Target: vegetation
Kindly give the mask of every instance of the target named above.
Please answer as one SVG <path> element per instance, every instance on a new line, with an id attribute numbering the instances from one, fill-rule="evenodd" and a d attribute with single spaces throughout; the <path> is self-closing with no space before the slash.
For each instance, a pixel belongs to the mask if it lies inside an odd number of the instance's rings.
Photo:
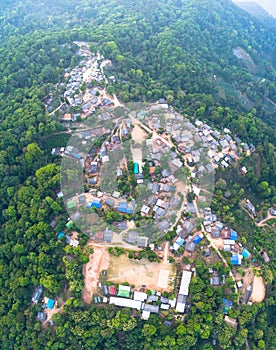
<path id="1" fill-rule="evenodd" d="M 275 159 L 274 154 L 275 132 L 273 128 L 276 98 L 275 71 L 275 28 L 268 29 L 226 0 L 164 1 L 128 1 L 50 0 L 43 4 L 30 0 L 7 0 L 1 5 L 0 46 L 0 196 L 0 266 L 1 270 L 0 311 L 0 341 L 2 349 L 136 349 L 211 349 L 213 337 L 221 349 L 243 349 L 247 338 L 252 349 L 275 349 L 275 236 L 272 227 L 257 228 L 239 205 L 245 194 L 260 209 L 275 203 Z M 191 289 L 190 311 L 184 322 L 175 320 L 171 327 L 164 326 L 162 317 L 153 314 L 146 323 L 128 310 L 119 310 L 113 307 L 97 308 L 85 305 L 80 297 L 83 286 L 82 266 L 87 260 L 88 251 L 67 246 L 63 240 L 58 241 L 56 234 L 65 227 L 67 216 L 63 203 L 56 195 L 60 182 L 60 159 L 50 156 L 50 147 L 63 145 L 67 137 L 62 126 L 45 112 L 45 100 L 60 93 L 55 84 L 63 79 L 65 69 L 78 63 L 75 40 L 88 40 L 114 63 L 108 73 L 116 75 L 116 82 L 108 91 L 116 91 L 122 101 L 154 101 L 162 97 L 185 114 L 199 118 L 219 127 L 227 127 L 244 140 L 257 146 L 252 158 L 242 155 L 240 164 L 248 167 L 248 177 L 237 176 L 238 168 L 228 173 L 222 171 L 218 173 L 213 209 L 242 235 L 252 249 L 266 249 L 271 257 L 271 265 L 262 265 L 262 274 L 267 284 L 267 298 L 262 304 L 249 306 L 235 304 L 229 315 L 238 319 L 238 329 L 232 328 L 223 321 L 222 298 L 225 294 L 236 302 L 237 298 L 229 281 L 225 285 L 214 288 L 206 283 L 209 277 L 207 268 L 201 261 L 196 262 L 197 276 L 192 280 Z M 66 285 L 70 296 L 61 313 L 53 317 L 54 327 L 48 326 L 43 329 L 35 317 L 41 306 L 30 304 L 34 287 L 42 283 L 48 296 L 62 295 Z M 238 59 L 232 51 L 240 46 L 252 59 Z M 156 258 L 151 251 L 141 251 L 141 257 Z M 57 219 L 57 230 L 51 230 L 50 223 L 53 218 Z M 52 108 L 56 108 L 63 99 L 55 96 Z M 106 188 L 114 189 L 107 179 Z M 226 191 L 231 192 L 230 196 L 223 197 Z M 261 254 L 257 262 L 262 262 L 263 258 Z M 173 238 L 174 231 L 167 236 Z"/>

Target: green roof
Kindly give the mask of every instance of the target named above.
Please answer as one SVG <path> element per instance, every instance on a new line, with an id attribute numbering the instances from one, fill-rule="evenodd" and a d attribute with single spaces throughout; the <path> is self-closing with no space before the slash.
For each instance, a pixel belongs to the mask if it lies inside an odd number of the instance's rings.
<path id="1" fill-rule="evenodd" d="M 121 297 L 125 297 L 128 298 L 130 294 L 129 291 L 123 290 L 119 290 L 117 295 Z"/>
<path id="2" fill-rule="evenodd" d="M 73 222 L 71 219 L 66 225 L 67 228 L 72 228 L 73 226 Z"/>

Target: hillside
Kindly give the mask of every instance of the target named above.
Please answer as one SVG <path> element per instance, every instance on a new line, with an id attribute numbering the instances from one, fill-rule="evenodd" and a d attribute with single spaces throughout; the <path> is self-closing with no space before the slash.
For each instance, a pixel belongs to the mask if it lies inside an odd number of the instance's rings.
<path id="1" fill-rule="evenodd" d="M 275 345 L 275 242 L 274 221 L 262 218 L 276 203 L 275 125 L 276 103 L 276 29 L 267 27 L 228 0 L 52 0 L 46 1 L 24 0 L 5 0 L 0 9 L 0 211 L 0 348 L 4 350 L 54 349 L 118 349 L 141 350 L 150 349 L 245 349 L 247 340 L 252 349 L 273 349 Z M 179 258 L 175 269 L 179 272 L 190 263 L 197 269 L 192 280 L 187 314 L 184 320 L 164 311 L 163 318 L 153 314 L 146 323 L 140 317 L 140 311 L 116 308 L 111 305 L 86 305 L 81 297 L 84 286 L 83 266 L 93 255 L 93 247 L 86 245 L 88 237 L 68 220 L 68 213 L 63 199 L 59 197 L 61 188 L 61 156 L 51 154 L 52 149 L 66 146 L 72 132 L 80 127 L 85 136 L 77 145 L 89 144 L 84 123 L 80 117 L 80 107 L 70 105 L 64 94 L 71 72 L 81 72 L 83 64 L 76 41 L 87 42 L 86 50 L 98 51 L 113 62 L 103 70 L 110 83 L 100 82 L 95 97 L 116 93 L 122 103 L 141 101 L 154 103 L 161 97 L 174 108 L 175 115 L 183 114 L 188 126 L 200 118 L 209 128 L 220 131 L 228 127 L 234 140 L 238 136 L 252 148 L 252 157 L 242 151 L 231 169 L 219 168 L 215 175 L 215 191 L 211 207 L 218 217 L 239 232 L 242 243 L 249 248 L 255 261 L 252 269 L 256 275 L 262 274 L 266 284 L 266 300 L 252 305 L 239 304 L 241 292 L 236 293 L 228 268 L 211 252 L 211 264 L 207 264 L 204 250 L 199 249 L 195 258 Z M 60 312 L 53 316 L 53 324 L 43 323 L 36 317 L 41 311 L 44 297 L 55 300 Z M 238 321 L 237 328 L 225 323 L 222 300 L 226 294 L 233 301 L 234 307 L 228 315 Z M 224 284 L 215 287 L 210 285 L 210 267 L 218 270 L 220 275 L 226 277 Z M 241 206 L 246 195 L 255 206 L 259 216 L 253 219 Z M 76 120 L 61 124 L 58 109 L 77 115 Z M 134 265 L 151 254 L 155 257 L 162 253 L 148 249 L 135 257 Z M 38 304 L 32 302 L 32 296 L 43 284 L 43 297 Z M 79 246 L 70 246 L 64 236 L 74 234 L 79 239 Z M 172 230 L 161 244 L 171 246 L 176 233 Z M 64 174 L 74 182 L 78 177 L 74 168 Z M 91 85 L 80 84 L 78 93 L 94 88 L 92 80 Z M 103 142 L 99 139 L 92 145 L 96 156 Z M 200 228 L 201 219 L 194 217 L 194 224 Z M 263 249 L 269 256 L 269 263 L 264 262 Z M 247 168 L 247 176 L 241 175 L 240 167 Z M 122 187 L 130 188 L 129 182 L 120 181 Z M 113 211 L 116 223 L 122 216 Z M 89 211 L 91 222 L 99 223 Z M 250 263 L 246 260 L 244 268 L 249 270 Z M 174 146 L 167 152 L 173 155 Z M 237 275 L 245 272 L 237 268 Z M 259 226 L 255 225 L 257 219 L 261 219 Z M 119 247 L 113 255 L 120 254 Z M 106 130 L 111 125 L 108 119 Z M 157 166 L 157 176 L 161 168 Z"/>
<path id="2" fill-rule="evenodd" d="M 243 9 L 254 17 L 261 21 L 264 25 L 269 26 L 275 27 L 276 25 L 276 19 L 271 16 L 266 10 L 257 3 L 253 1 L 236 1 L 235 3 L 241 8 Z"/>

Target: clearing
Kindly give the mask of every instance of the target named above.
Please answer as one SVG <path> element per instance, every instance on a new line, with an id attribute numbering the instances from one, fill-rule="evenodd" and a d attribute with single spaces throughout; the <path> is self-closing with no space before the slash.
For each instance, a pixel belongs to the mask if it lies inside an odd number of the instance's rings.
<path id="1" fill-rule="evenodd" d="M 132 285 L 133 284 L 136 288 L 140 288 L 145 284 L 147 289 L 157 289 L 169 291 L 173 291 L 174 287 L 175 271 L 175 266 L 172 264 L 166 264 L 168 263 L 163 261 L 160 263 L 154 262 L 150 262 L 146 259 L 136 260 L 128 258 L 126 254 L 124 254 L 118 257 L 110 256 L 110 265 L 107 274 L 107 280 L 114 283 L 120 283 L 127 282 Z"/>
<path id="2" fill-rule="evenodd" d="M 263 278 L 260 276 L 261 277 L 254 276 L 253 284 L 253 288 L 251 298 L 253 302 L 261 302 L 264 300 L 265 296 L 265 286 Z"/>
<path id="3" fill-rule="evenodd" d="M 90 255 L 89 259 L 90 259 L 88 263 L 83 266 L 84 284 L 84 289 L 82 294 L 83 298 L 86 303 L 90 303 L 93 295 L 97 291 L 97 287 L 99 276 L 102 270 L 107 270 L 109 266 L 110 262 L 110 257 L 105 247 L 94 247 L 94 253 Z"/>

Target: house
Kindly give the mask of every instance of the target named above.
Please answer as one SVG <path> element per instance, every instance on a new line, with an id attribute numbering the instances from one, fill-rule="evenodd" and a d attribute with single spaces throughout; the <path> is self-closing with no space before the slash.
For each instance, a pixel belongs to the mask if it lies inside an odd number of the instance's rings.
<path id="1" fill-rule="evenodd" d="M 147 247 L 148 243 L 148 237 L 142 236 L 138 236 L 136 242 L 137 246 L 143 248 Z"/>
<path id="2" fill-rule="evenodd" d="M 56 220 L 52 220 L 50 223 L 50 227 L 53 229 L 54 229 L 57 223 Z"/>
<path id="3" fill-rule="evenodd" d="M 169 310 L 170 306 L 169 304 L 161 304 L 160 307 L 160 309 L 167 310 Z"/>
<path id="4" fill-rule="evenodd" d="M 185 250 L 189 251 L 190 252 L 194 252 L 196 248 L 196 244 L 193 242 L 187 242 L 185 246 Z"/>
<path id="5" fill-rule="evenodd" d="M 94 198 L 92 202 L 91 207 L 96 207 L 98 209 L 102 208 L 102 205 L 99 198 Z"/>
<path id="6" fill-rule="evenodd" d="M 135 244 L 137 240 L 138 234 L 138 233 L 133 231 L 129 231 L 128 234 L 127 242 L 131 244 Z"/>
<path id="7" fill-rule="evenodd" d="M 84 195 L 80 195 L 78 198 L 78 203 L 80 204 L 84 204 L 86 201 L 86 196 Z"/>
<path id="8" fill-rule="evenodd" d="M 37 304 L 40 298 L 43 291 L 43 287 L 41 284 L 35 291 L 32 298 L 32 302 L 35 304 Z"/>
<path id="9" fill-rule="evenodd" d="M 128 298 L 130 294 L 131 287 L 129 286 L 127 286 L 119 285 L 118 295 L 119 297 L 123 297 Z"/>
<path id="10" fill-rule="evenodd" d="M 103 240 L 107 242 L 107 243 L 111 243 L 113 234 L 113 232 L 107 228 L 106 228 L 104 232 L 104 236 Z"/>
<path id="11" fill-rule="evenodd" d="M 181 160 L 177 158 L 175 159 L 173 159 L 171 163 L 177 167 L 177 168 L 181 168 L 183 166 L 183 162 L 179 161 Z"/>
<path id="12" fill-rule="evenodd" d="M 220 230 L 217 228 L 213 227 L 212 229 L 211 227 L 211 234 L 212 238 L 219 238 L 220 236 Z"/>
<path id="13" fill-rule="evenodd" d="M 243 300 L 243 304 L 247 304 L 249 302 L 252 292 L 252 286 L 250 285 L 248 286 L 247 286 Z"/>
<path id="14" fill-rule="evenodd" d="M 159 298 L 158 296 L 154 295 L 150 295 L 147 297 L 147 301 L 151 303 L 152 302 L 157 302 Z"/>
<path id="15" fill-rule="evenodd" d="M 276 216 L 276 209 L 272 208 L 270 208 L 269 211 L 270 215 L 275 216 Z"/>
<path id="16" fill-rule="evenodd" d="M 224 224 L 219 221 L 216 221 L 215 227 L 221 231 L 223 229 L 224 225 Z"/>
<path id="17" fill-rule="evenodd" d="M 161 296 L 160 301 L 162 302 L 160 303 L 167 304 L 169 303 L 169 299 L 165 297 Z"/>
<path id="18" fill-rule="evenodd" d="M 55 301 L 52 299 L 48 299 L 46 303 L 46 308 L 49 309 L 53 309 L 55 305 Z"/>
<path id="19" fill-rule="evenodd" d="M 110 198 L 105 198 L 104 202 L 105 204 L 110 206 L 114 206 L 114 199 Z"/>
<path id="20" fill-rule="evenodd" d="M 159 312 L 159 306 L 157 305 L 146 304 L 145 303 L 144 308 L 145 311 L 149 311 L 149 312 L 158 314 Z"/>
<path id="21" fill-rule="evenodd" d="M 184 226 L 182 226 L 185 233 L 188 234 L 189 234 L 193 231 L 194 227 L 194 226 L 190 221 L 186 220 L 183 225 Z"/>
<path id="22" fill-rule="evenodd" d="M 233 328 L 237 328 L 237 324 L 238 324 L 236 319 L 232 318 L 231 318 L 227 315 L 226 314 L 224 319 L 226 323 L 230 326 L 235 327 Z"/>
<path id="23" fill-rule="evenodd" d="M 210 284 L 213 285 L 218 286 L 220 283 L 219 277 L 217 276 L 213 276 L 210 280 Z"/>
<path id="24" fill-rule="evenodd" d="M 238 235 L 237 232 L 231 229 L 230 232 L 230 240 L 236 241 L 238 239 Z"/>
<path id="25" fill-rule="evenodd" d="M 185 240 L 183 238 L 179 237 L 178 237 L 175 243 L 176 244 L 180 247 L 184 245 L 183 244 L 185 243 Z"/>
<path id="26" fill-rule="evenodd" d="M 248 259 L 251 255 L 251 254 L 245 247 L 242 252 L 242 256 L 246 259 Z"/>
<path id="27" fill-rule="evenodd" d="M 37 319 L 41 321 L 45 321 L 47 318 L 47 314 L 46 314 L 43 312 L 38 312 L 37 317 Z"/>
<path id="28" fill-rule="evenodd" d="M 94 237 L 95 242 L 99 242 L 97 243 L 102 242 L 103 242 L 104 237 L 104 233 L 102 232 L 97 232 L 95 235 L 95 239 Z"/>
<path id="29" fill-rule="evenodd" d="M 150 207 L 149 207 L 145 205 L 143 205 L 141 209 L 141 213 L 146 214 L 144 215 L 148 215 L 150 211 Z"/>
<path id="30" fill-rule="evenodd" d="M 246 201 L 245 207 L 249 212 L 251 214 L 255 217 L 256 215 L 255 207 L 253 205 L 248 198 Z"/>
<path id="31" fill-rule="evenodd" d="M 198 235 L 196 235 L 193 240 L 193 241 L 196 245 L 200 243 L 200 241 L 204 238 L 202 236 Z"/>
<path id="32" fill-rule="evenodd" d="M 187 203 L 187 212 L 188 212 L 192 214 L 196 213 L 196 209 L 193 203 Z"/>
<path id="33" fill-rule="evenodd" d="M 157 224 L 158 228 L 159 229 L 165 231 L 167 231 L 169 229 L 170 225 L 170 224 L 167 219 L 165 219 L 163 220 Z"/>
<path id="34" fill-rule="evenodd" d="M 138 301 L 145 302 L 143 301 L 147 300 L 148 295 L 146 293 L 137 291 L 134 291 L 134 294 L 133 299 Z"/>
<path id="35" fill-rule="evenodd" d="M 114 296 L 115 295 L 117 294 L 117 291 L 115 287 L 114 286 L 110 286 L 109 289 L 109 294 Z"/>
<path id="36" fill-rule="evenodd" d="M 143 310 L 142 312 L 141 319 L 144 320 L 148 320 L 150 316 L 150 312 L 148 311 Z"/>
<path id="37" fill-rule="evenodd" d="M 233 254 L 232 255 L 232 256 L 230 260 L 230 262 L 234 265 L 241 265 L 241 263 L 243 256 L 239 254 L 235 254 L 237 253 Z"/>

